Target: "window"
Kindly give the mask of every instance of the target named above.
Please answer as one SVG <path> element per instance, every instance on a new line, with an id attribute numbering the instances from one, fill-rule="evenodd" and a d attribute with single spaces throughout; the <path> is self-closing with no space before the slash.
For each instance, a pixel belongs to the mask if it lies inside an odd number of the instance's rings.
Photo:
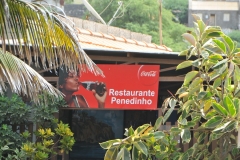
<path id="1" fill-rule="evenodd" d="M 223 15 L 223 21 L 230 21 L 230 14 L 226 13 Z"/>

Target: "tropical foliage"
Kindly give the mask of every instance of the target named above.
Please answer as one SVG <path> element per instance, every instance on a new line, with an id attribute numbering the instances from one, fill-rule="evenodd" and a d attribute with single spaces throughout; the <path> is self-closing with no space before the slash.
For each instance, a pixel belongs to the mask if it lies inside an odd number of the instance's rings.
<path id="1" fill-rule="evenodd" d="M 85 70 L 87 69 L 96 73 L 97 74 L 101 74 L 100 70 L 91 60 L 81 48 L 77 34 L 71 24 L 66 18 L 55 12 L 47 7 L 37 3 L 31 3 L 20 0 L 2 0 L 0 3 L 0 41 L 2 49 L 0 49 L 1 58 L 0 61 L 0 75 L 1 79 L 0 88 L 0 92 L 2 95 L 7 88 L 5 83 L 8 83 L 11 90 L 16 93 L 24 96 L 26 95 L 35 100 L 37 100 L 37 95 L 43 91 L 47 91 L 56 96 L 60 96 L 61 94 L 38 74 L 30 69 L 29 65 L 46 69 L 55 69 L 63 64 L 70 68 L 76 69 L 80 63 L 80 70 Z"/>
<path id="2" fill-rule="evenodd" d="M 240 47 L 240 31 L 238 30 L 232 30 L 231 32 L 227 34 L 231 39 L 237 42 L 237 47 Z"/>
<path id="3" fill-rule="evenodd" d="M 21 97 L 14 94 L 11 98 L 4 96 L 0 96 L 0 104 L 1 108 L 0 113 L 0 159 L 8 160 L 21 159 L 26 159 L 28 158 L 38 160 L 48 159 L 48 158 L 56 155 L 57 151 L 64 152 L 68 153 L 71 149 L 75 141 L 72 133 L 68 125 L 58 121 L 53 115 L 58 112 L 59 107 L 66 105 L 63 99 L 56 99 L 48 94 L 39 96 L 40 103 L 36 104 L 32 102 L 28 103 L 29 105 L 22 101 Z M 36 132 L 32 133 L 36 138 L 32 142 L 31 133 L 28 132 L 29 128 L 34 123 L 38 128 Z"/>
<path id="4" fill-rule="evenodd" d="M 167 118 L 171 113 L 169 110 L 165 117 L 159 117 L 154 126 L 152 126 L 149 124 L 145 124 L 141 126 L 134 130 L 132 127 L 125 129 L 125 134 L 126 138 L 122 139 L 118 139 L 112 140 L 105 142 L 99 144 L 102 148 L 107 150 L 105 155 L 104 160 L 110 160 L 114 159 L 118 160 L 122 159 L 123 160 L 128 160 L 132 159 L 135 160 L 139 159 L 144 160 L 148 160 L 156 158 L 159 159 L 173 159 L 178 160 L 181 154 L 180 150 L 177 146 L 178 142 L 176 138 L 178 136 L 180 129 L 176 128 L 171 128 L 171 132 L 161 131 L 159 129 L 160 126 L 166 122 Z M 174 109 L 174 106 L 171 108 Z"/>
<path id="5" fill-rule="evenodd" d="M 187 24 L 188 22 L 188 0 L 177 0 L 179 1 L 171 0 L 162 0 L 163 6 L 165 9 L 170 10 L 171 10 L 171 11 L 175 17 L 175 20 L 181 23 L 182 24 Z"/>
<path id="6" fill-rule="evenodd" d="M 127 29 L 136 32 L 151 35 L 153 43 L 159 44 L 160 40 L 159 33 L 159 4 L 157 0 L 145 1 L 147 0 L 127 0 L 123 1 L 123 5 L 117 15 L 113 18 L 114 14 L 119 6 L 117 0 L 100 0 L 102 1 L 89 0 L 90 4 L 92 5 L 105 21 L 106 23 L 113 19 L 113 22 L 109 25 Z M 181 34 L 185 32 L 188 28 L 181 24 L 175 22 L 174 17 L 170 10 L 166 10 L 165 8 L 162 8 L 162 30 L 163 44 L 169 47 L 175 51 L 180 51 L 187 47 L 185 43 L 182 41 Z"/>
<path id="7" fill-rule="evenodd" d="M 111 140 L 100 144 L 103 148 L 107 150 L 105 157 L 106 160 L 111 159 L 125 159 L 123 160 L 135 159 L 140 156 L 143 159 L 152 159 L 155 157 L 161 159 L 178 159 L 183 160 L 192 159 L 224 160 L 239 159 L 240 155 L 240 141 L 239 137 L 240 131 L 239 127 L 240 109 L 240 71 L 239 67 L 240 63 L 240 48 L 237 48 L 236 43 L 229 37 L 223 33 L 220 27 L 214 26 L 206 26 L 203 21 L 194 14 L 195 21 L 195 30 L 187 32 L 182 35 L 189 44 L 189 48 L 181 52 L 178 56 L 186 56 L 186 60 L 177 66 L 177 70 L 189 67 L 193 67 L 195 69 L 186 74 L 182 87 L 178 89 L 177 93 L 166 99 L 163 104 L 162 111 L 168 110 L 164 116 L 159 118 L 156 122 L 155 126 L 145 125 L 139 127 L 135 130 L 129 128 L 125 135 L 128 136 L 124 139 Z M 158 130 L 160 125 L 165 123 L 167 119 L 176 106 L 179 108 L 178 126 L 173 128 L 167 133 Z M 180 135 L 182 143 L 189 143 L 194 137 L 197 142 L 185 152 L 179 152 L 178 148 L 171 147 L 176 143 L 176 138 Z M 212 148 L 213 143 L 216 147 Z"/>

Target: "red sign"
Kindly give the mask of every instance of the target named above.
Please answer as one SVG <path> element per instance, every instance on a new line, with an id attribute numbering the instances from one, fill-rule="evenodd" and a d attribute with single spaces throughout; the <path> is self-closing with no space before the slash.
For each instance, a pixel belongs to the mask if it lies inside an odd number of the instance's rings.
<path id="1" fill-rule="evenodd" d="M 100 76 L 96 76 L 90 72 L 81 72 L 81 75 L 78 76 L 78 83 L 73 82 L 78 86 L 78 91 L 74 92 L 75 98 L 75 102 L 71 102 L 70 96 L 66 96 L 66 99 L 70 107 L 76 107 L 77 104 L 80 107 L 98 108 L 117 109 L 133 109 L 152 110 L 157 108 L 158 91 L 159 77 L 159 73 L 160 65 L 98 65 L 102 70 L 105 76 L 105 77 Z M 60 89 L 65 87 L 69 89 L 69 86 L 66 84 L 60 85 Z M 62 92 L 67 94 L 64 89 Z M 80 104 L 75 103 L 79 102 Z"/>

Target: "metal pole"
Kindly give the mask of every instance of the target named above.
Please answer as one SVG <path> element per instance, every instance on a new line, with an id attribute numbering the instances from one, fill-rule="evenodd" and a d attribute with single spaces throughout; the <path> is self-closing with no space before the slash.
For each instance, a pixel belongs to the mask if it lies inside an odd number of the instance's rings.
<path id="1" fill-rule="evenodd" d="M 163 43 L 162 38 L 162 0 L 159 0 L 159 31 L 160 45 L 164 44 Z"/>
<path id="2" fill-rule="evenodd" d="M 123 3 L 122 1 L 119 1 L 119 6 L 112 18 L 107 24 L 108 26 L 112 24 L 111 23 L 115 20 L 116 16 L 116 15 L 121 7 Z"/>

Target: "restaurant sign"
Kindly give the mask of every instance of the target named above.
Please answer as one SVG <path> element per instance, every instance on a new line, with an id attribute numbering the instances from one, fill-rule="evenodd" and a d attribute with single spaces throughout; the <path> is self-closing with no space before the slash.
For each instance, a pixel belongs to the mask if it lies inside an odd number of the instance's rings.
<path id="1" fill-rule="evenodd" d="M 121 109 L 133 109 L 152 110 L 157 108 L 158 91 L 159 79 L 159 75 L 160 65 L 97 65 L 104 72 L 104 77 L 100 76 L 97 76 L 90 72 L 81 72 L 81 74 L 76 74 L 77 78 L 73 81 L 76 86 L 74 90 L 68 86 L 72 79 L 75 75 L 74 73 L 70 74 L 71 77 L 65 78 L 60 87 L 62 91 L 66 96 L 66 100 L 70 107 L 89 108 Z M 72 89 L 73 96 L 66 95 L 70 93 L 66 91 L 68 89 Z M 64 78 L 60 73 L 59 79 Z"/>

